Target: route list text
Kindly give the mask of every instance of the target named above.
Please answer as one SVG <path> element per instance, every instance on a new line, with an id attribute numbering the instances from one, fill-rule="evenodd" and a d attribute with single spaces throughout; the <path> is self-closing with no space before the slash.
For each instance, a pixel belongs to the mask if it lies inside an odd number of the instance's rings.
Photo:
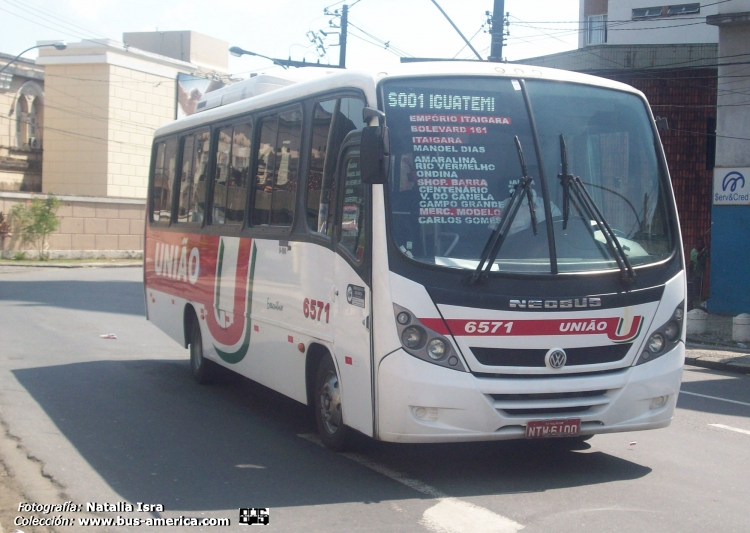
<path id="1" fill-rule="evenodd" d="M 502 211 L 502 202 L 496 199 L 490 191 L 488 180 L 498 175 L 494 157 L 491 163 L 488 145 L 492 127 L 511 126 L 511 118 L 495 114 L 495 96 L 456 94 L 443 94 L 393 91 L 388 94 L 388 107 L 396 111 L 400 108 L 408 113 L 408 126 L 411 139 L 412 156 L 419 195 L 419 224 L 495 224 Z"/>

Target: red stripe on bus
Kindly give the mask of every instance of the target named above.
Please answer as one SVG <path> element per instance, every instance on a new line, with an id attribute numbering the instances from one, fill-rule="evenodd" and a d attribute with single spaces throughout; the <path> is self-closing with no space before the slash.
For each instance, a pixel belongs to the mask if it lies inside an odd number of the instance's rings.
<path id="1" fill-rule="evenodd" d="M 624 319 L 617 317 L 573 319 L 501 320 L 444 319 L 436 318 L 419 318 L 420 322 L 425 326 L 443 335 L 451 334 L 458 337 L 469 336 L 497 337 L 516 336 L 598 335 L 605 335 L 614 342 L 623 342 L 631 340 L 638 336 L 643 322 L 643 316 L 635 316 L 628 331 L 624 330 Z"/>

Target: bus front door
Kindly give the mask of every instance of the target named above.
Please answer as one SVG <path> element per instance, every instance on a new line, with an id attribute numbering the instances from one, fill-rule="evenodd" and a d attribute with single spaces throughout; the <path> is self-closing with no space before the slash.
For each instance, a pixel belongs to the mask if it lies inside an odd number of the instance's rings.
<path id="1" fill-rule="evenodd" d="M 334 277 L 333 327 L 335 355 L 341 384 L 344 422 L 349 426 L 367 435 L 373 436 L 373 423 L 370 340 L 371 321 L 370 314 L 370 215 L 368 207 L 369 194 L 360 178 L 358 145 L 344 148 L 338 171 L 338 207 Z"/>

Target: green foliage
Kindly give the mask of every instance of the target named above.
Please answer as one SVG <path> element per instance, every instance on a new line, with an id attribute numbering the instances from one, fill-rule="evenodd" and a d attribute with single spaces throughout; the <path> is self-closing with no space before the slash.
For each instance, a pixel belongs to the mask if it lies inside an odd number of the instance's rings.
<path id="1" fill-rule="evenodd" d="M 27 252 L 23 251 L 22 251 L 14 253 L 13 256 L 13 260 L 19 261 L 27 259 L 26 258 L 26 256 Z"/>
<path id="2" fill-rule="evenodd" d="M 60 222 L 56 214 L 62 202 L 51 194 L 44 199 L 35 198 L 28 202 L 14 205 L 11 211 L 12 221 L 14 232 L 23 244 L 32 244 L 39 254 L 39 260 L 46 260 L 50 257 L 46 249 L 48 236 L 58 228 Z"/>

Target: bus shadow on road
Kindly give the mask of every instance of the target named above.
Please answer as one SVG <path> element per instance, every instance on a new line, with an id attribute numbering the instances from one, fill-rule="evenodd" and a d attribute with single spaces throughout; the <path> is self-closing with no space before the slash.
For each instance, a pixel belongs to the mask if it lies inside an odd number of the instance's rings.
<path id="1" fill-rule="evenodd" d="M 426 498 L 423 494 L 298 436 L 315 431 L 305 406 L 233 374 L 210 386 L 196 386 L 190 377 L 188 361 L 141 360 L 133 361 L 101 361 L 14 370 L 15 377 L 45 411 L 71 445 L 124 500 L 161 503 L 172 511 L 221 510 L 252 506 L 279 507 Z M 547 446 L 530 446 L 523 442 L 495 442 L 430 445 L 394 445 L 366 440 L 357 453 L 429 484 L 454 497 L 535 492 L 637 479 L 646 476 L 652 469 L 602 452 L 555 451 Z"/>
<path id="2" fill-rule="evenodd" d="M 34 306 L 55 307 L 85 311 L 102 312 L 145 316 L 143 283 L 139 281 L 119 281 L 115 280 L 99 281 L 62 280 L 32 281 L 0 281 L 0 300 L 17 301 L 26 306 Z"/>

